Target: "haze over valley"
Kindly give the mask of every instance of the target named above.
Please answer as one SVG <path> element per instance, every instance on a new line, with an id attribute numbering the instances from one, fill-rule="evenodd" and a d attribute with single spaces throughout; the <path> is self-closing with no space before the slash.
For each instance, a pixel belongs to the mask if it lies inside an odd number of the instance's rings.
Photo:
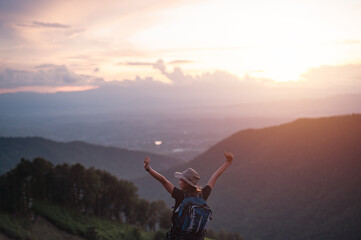
<path id="1" fill-rule="evenodd" d="M 222 102 L 218 104 L 210 105 L 194 102 L 194 104 L 184 103 L 184 97 L 167 101 L 168 95 L 157 93 L 148 98 L 144 99 L 135 91 L 132 96 L 128 93 L 133 89 L 115 87 L 107 90 L 103 89 L 80 92 L 74 92 L 50 94 L 26 93 L 0 94 L 0 136 L 7 137 L 19 137 L 38 136 L 57 141 L 67 142 L 72 141 L 82 141 L 99 145 L 110 146 L 157 153 L 188 161 L 200 154 L 222 139 L 241 129 L 265 127 L 283 123 L 302 117 L 312 117 L 338 115 L 361 111 L 361 95 L 355 94 L 338 95 L 325 98 L 313 98 L 298 100 L 275 100 L 267 102 L 254 102 L 233 104 Z M 149 99 L 164 103 L 159 105 Z"/>

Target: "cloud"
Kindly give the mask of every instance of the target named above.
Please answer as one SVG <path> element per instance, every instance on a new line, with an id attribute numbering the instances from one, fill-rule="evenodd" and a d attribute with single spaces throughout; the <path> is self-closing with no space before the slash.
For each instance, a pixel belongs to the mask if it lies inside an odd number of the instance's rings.
<path id="1" fill-rule="evenodd" d="M 311 69 L 303 75 L 304 80 L 302 81 L 283 83 L 276 82 L 270 79 L 265 79 L 252 76 L 250 72 L 241 77 L 228 72 L 219 70 L 211 72 L 207 72 L 197 75 L 191 75 L 186 73 L 179 67 L 175 67 L 171 70 L 161 59 L 151 65 L 170 80 L 171 84 L 167 84 L 167 91 L 175 96 L 189 96 L 189 99 L 216 104 L 222 102 L 227 102 L 231 104 L 235 99 L 245 101 L 263 101 L 289 99 L 324 97 L 341 94 L 354 93 L 361 93 L 361 65 L 327 66 Z M 156 81 L 147 81 L 147 86 L 155 86 Z M 135 81 L 139 84 L 142 82 Z"/>
<path id="2" fill-rule="evenodd" d="M 211 72 L 206 72 L 199 75 L 191 75 L 186 73 L 179 67 L 174 67 L 170 71 L 168 65 L 179 63 L 187 63 L 193 61 L 185 60 L 177 60 L 166 63 L 161 59 L 160 59 L 155 62 L 130 62 L 118 63 L 122 65 L 135 66 L 142 66 L 140 67 L 148 66 L 152 67 L 158 71 L 169 80 L 170 84 L 160 84 L 161 82 L 151 77 L 148 77 L 143 79 L 138 76 L 133 80 L 122 81 L 122 86 L 133 87 L 138 86 L 157 87 L 165 85 L 173 89 L 178 89 L 185 92 L 195 91 L 199 92 L 205 90 L 209 92 L 232 91 L 262 89 L 270 84 L 271 80 L 255 78 L 247 74 L 242 77 L 240 77 L 225 71 L 218 70 Z"/>
<path id="3" fill-rule="evenodd" d="M 77 36 L 82 33 L 87 29 L 83 28 L 73 27 L 73 26 L 60 23 L 51 23 L 36 21 L 31 22 L 33 23 L 23 23 L 17 24 L 15 25 L 19 27 L 32 28 L 37 28 L 49 30 L 63 30 L 62 32 L 65 37 L 71 38 Z"/>
<path id="4" fill-rule="evenodd" d="M 159 71 L 158 75 L 156 74 L 144 77 L 137 76 L 133 79 L 124 79 L 120 81 L 106 82 L 101 78 L 89 75 L 81 75 L 69 70 L 66 65 L 46 64 L 42 64 L 33 68 L 33 71 L 27 71 L 16 69 L 6 69 L 0 70 L 0 88 L 5 89 L 15 89 L 21 87 L 26 87 L 45 86 L 52 87 L 75 86 L 102 86 L 111 88 L 115 87 L 128 88 L 127 93 L 131 95 L 146 94 L 151 95 L 155 98 L 163 94 L 170 98 L 177 98 L 186 99 L 191 105 L 193 100 L 209 104 L 217 104 L 221 102 L 231 104 L 237 99 L 237 101 L 259 101 L 283 99 L 293 99 L 311 97 L 323 97 L 338 94 L 361 92 L 361 65 L 325 66 L 311 69 L 302 76 L 304 80 L 290 83 L 278 83 L 268 79 L 262 79 L 252 76 L 251 73 L 239 76 L 220 70 L 201 73 L 197 75 L 191 75 L 179 67 L 172 67 L 170 63 L 167 64 L 161 59 L 155 62 L 125 62 L 124 64 L 136 66 L 147 66 L 155 69 Z M 94 74 L 98 75 L 100 71 L 96 64 L 90 71 Z M 169 83 L 160 82 L 157 76 L 161 78 L 164 76 L 169 80 Z"/>
<path id="5" fill-rule="evenodd" d="M 211 72 L 206 72 L 199 75 L 194 76 L 187 74 L 179 67 L 174 67 L 172 71 L 167 71 L 166 65 L 163 60 L 159 60 L 152 66 L 157 69 L 164 75 L 174 84 L 176 85 L 196 87 L 196 88 L 213 87 L 216 89 L 223 88 L 231 88 L 245 86 L 261 86 L 261 82 L 265 82 L 263 80 L 254 78 L 247 75 L 240 77 L 225 71 L 218 70 Z"/>
<path id="6" fill-rule="evenodd" d="M 318 89 L 327 91 L 331 94 L 340 94 L 352 92 L 361 92 L 361 64 L 354 64 L 338 66 L 323 66 L 311 69 L 302 75 L 303 81 L 299 81 L 291 83 L 278 83 L 269 79 L 265 79 L 253 77 L 250 72 L 241 77 L 232 74 L 228 72 L 219 70 L 211 72 L 206 72 L 196 76 L 193 76 L 185 73 L 181 68 L 177 67 L 170 71 L 167 70 L 167 67 L 163 60 L 159 60 L 152 66 L 157 69 L 175 85 L 184 86 L 188 85 L 194 88 L 203 88 L 212 89 L 216 91 L 220 89 L 230 89 L 255 90 L 261 90 L 273 88 L 274 89 L 300 88 L 309 89 Z"/>
<path id="7" fill-rule="evenodd" d="M 361 44 L 361 40 L 345 40 L 338 43 L 348 45 L 354 45 Z"/>
<path id="8" fill-rule="evenodd" d="M 171 61 L 167 64 L 182 64 L 193 63 L 193 61 L 185 60 L 173 60 L 175 61 Z"/>
<path id="9" fill-rule="evenodd" d="M 15 24 L 20 27 L 35 28 L 43 28 L 52 29 L 50 28 L 57 29 L 69 29 L 72 27 L 69 25 L 67 25 L 59 23 L 48 23 L 36 21 L 31 22 L 33 23 L 23 23 Z"/>
<path id="10" fill-rule="evenodd" d="M 157 80 L 156 75 L 152 76 L 142 77 L 137 76 L 133 79 L 129 79 L 102 84 L 108 86 L 117 86 L 129 88 L 129 94 L 134 89 L 142 89 L 146 92 L 151 92 L 159 94 L 163 91 L 167 92 L 174 97 L 181 97 L 188 96 L 187 99 L 195 99 L 209 103 L 225 102 L 232 103 L 235 98 L 247 101 L 256 101 L 284 99 L 293 99 L 309 97 L 322 97 L 353 92 L 361 92 L 361 65 L 327 66 L 311 69 L 303 75 L 303 81 L 288 83 L 279 83 L 271 80 L 255 77 L 251 74 L 256 71 L 249 72 L 243 76 L 238 76 L 225 71 L 218 70 L 210 72 L 206 72 L 196 75 L 192 75 L 186 72 L 181 67 L 172 67 L 171 62 L 166 63 L 161 59 L 155 62 L 147 62 L 143 61 L 135 62 L 127 62 L 121 63 L 131 66 L 148 66 L 158 70 L 164 76 L 168 79 L 170 83 L 164 83 Z M 55 66 L 41 65 L 40 68 Z M 136 90 L 133 94 L 137 94 Z"/>
<path id="11" fill-rule="evenodd" d="M 43 64 L 41 65 L 35 66 L 35 69 L 40 69 L 55 68 L 63 68 L 66 66 L 60 66 L 53 64 Z"/>
<path id="12" fill-rule="evenodd" d="M 137 77 L 133 80 L 122 81 L 119 85 L 130 88 L 129 93 L 135 87 L 149 90 L 144 92 L 147 94 L 153 93 L 155 98 L 166 95 L 170 99 L 174 99 L 178 98 L 190 105 L 196 102 L 208 105 L 225 103 L 228 104 L 233 104 L 235 100 L 239 101 L 243 99 L 255 100 L 259 98 L 260 96 L 265 95 L 268 90 L 267 84 L 269 83 L 262 79 L 258 79 L 248 75 L 241 77 L 229 73 L 225 71 L 219 71 L 207 72 L 197 75 L 190 75 L 185 72 L 179 67 L 169 68 L 170 63 L 167 64 L 161 59 L 153 63 L 146 63 L 146 66 L 151 66 L 156 69 L 170 81 L 170 83 L 163 83 L 151 77 L 143 78 Z M 144 62 L 141 64 L 140 62 L 134 65 L 140 65 L 145 66 Z"/>
<path id="13" fill-rule="evenodd" d="M 116 82 L 119 86 L 126 87 L 147 87 L 145 88 L 162 87 L 167 86 L 169 85 L 162 82 L 156 80 L 152 77 L 148 77 L 142 78 L 138 76 L 136 76 L 134 80 L 124 80 L 120 82 Z"/>
<path id="14" fill-rule="evenodd" d="M 165 64 L 164 64 L 163 60 L 158 60 L 154 65 L 153 63 L 153 67 L 156 69 L 161 70 L 159 71 L 165 75 L 167 75 L 166 68 Z"/>
<path id="15" fill-rule="evenodd" d="M 118 63 L 118 65 L 134 66 L 153 66 L 154 64 L 155 63 L 147 62 L 126 62 L 122 63 Z"/>
<path id="16" fill-rule="evenodd" d="M 70 28 L 70 26 L 68 25 L 57 23 L 48 23 L 36 21 L 34 21 L 33 24 L 33 26 L 39 27 L 54 28 Z"/>
<path id="17" fill-rule="evenodd" d="M 73 72 L 69 70 L 66 66 L 62 65 L 47 64 L 43 64 L 35 67 L 35 71 L 27 71 L 11 69 L 5 69 L 0 72 L 0 88 L 14 88 L 28 86 L 77 86 L 96 85 L 100 85 L 104 83 L 103 79 L 92 76 L 86 75 L 80 75 Z"/>
<path id="18" fill-rule="evenodd" d="M 302 75 L 303 81 L 299 84 L 306 86 L 315 88 L 328 89 L 332 89 L 340 91 L 359 92 L 361 91 L 361 64 L 348 64 L 350 65 L 334 66 L 322 66 L 317 68 L 313 68 L 309 70 L 309 71 Z"/>

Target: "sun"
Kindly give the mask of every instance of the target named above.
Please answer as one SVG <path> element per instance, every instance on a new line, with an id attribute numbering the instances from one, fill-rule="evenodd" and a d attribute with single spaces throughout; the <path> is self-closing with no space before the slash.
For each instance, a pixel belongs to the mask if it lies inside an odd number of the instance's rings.
<path id="1" fill-rule="evenodd" d="M 250 72 L 259 77 L 271 79 L 277 82 L 298 81 L 307 69 L 325 64 L 336 64 L 342 52 L 335 52 L 335 47 L 327 43 L 334 38 L 334 29 L 326 22 L 320 21 L 318 14 L 312 14 L 311 6 L 303 3 L 293 4 L 286 4 L 281 7 L 265 2 L 266 7 L 260 8 L 255 2 L 227 1 L 223 4 L 217 4 L 217 1 L 208 1 L 182 8 L 178 8 L 157 14 L 164 16 L 164 22 L 140 32 L 133 38 L 134 44 L 144 46 L 148 49 L 162 50 L 164 55 L 157 57 L 166 59 L 177 51 L 177 57 L 190 59 L 196 64 L 193 69 L 212 71 L 213 70 L 223 70 L 241 76 Z"/>

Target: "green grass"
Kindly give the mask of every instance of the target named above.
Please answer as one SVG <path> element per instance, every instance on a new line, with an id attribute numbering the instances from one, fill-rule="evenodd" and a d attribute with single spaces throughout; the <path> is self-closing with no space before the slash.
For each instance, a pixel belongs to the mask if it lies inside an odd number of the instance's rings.
<path id="1" fill-rule="evenodd" d="M 154 237 L 154 233 L 149 233 L 135 226 L 128 225 L 117 222 L 94 217 L 87 216 L 46 202 L 38 202 L 33 206 L 36 213 L 44 217 L 57 227 L 70 233 L 84 237 L 90 240 L 152 240 Z"/>
<path id="2" fill-rule="evenodd" d="M 85 224 L 84 226 L 84 218 L 80 217 L 80 215 L 70 211 L 71 210 L 66 210 L 54 205 L 44 202 L 36 202 L 34 205 L 34 209 L 36 213 L 43 216 L 60 229 L 68 232 L 74 234 L 78 235 L 85 236 L 87 229 Z"/>
<path id="3" fill-rule="evenodd" d="M 22 240 L 34 239 L 34 238 L 30 232 L 30 226 L 28 222 L 29 221 L 24 220 L 24 218 L 15 217 L 15 216 L 0 212 L 0 231 L 4 233 L 6 235 L 10 237 L 15 239 Z"/>
<path id="4" fill-rule="evenodd" d="M 77 212 L 46 202 L 36 202 L 34 205 L 34 211 L 36 215 L 39 215 L 45 218 L 58 228 L 71 234 L 83 237 L 89 240 L 163 240 L 165 236 L 165 230 L 155 232 L 148 232 L 136 226 L 124 224 L 114 221 L 107 220 L 95 217 L 86 216 Z M 0 231 L 9 237 L 19 240 L 33 240 L 35 238 L 31 231 L 31 225 L 36 223 L 31 223 L 24 217 L 18 217 L 0 212 Z M 204 238 L 207 240 L 214 240 L 210 238 Z"/>

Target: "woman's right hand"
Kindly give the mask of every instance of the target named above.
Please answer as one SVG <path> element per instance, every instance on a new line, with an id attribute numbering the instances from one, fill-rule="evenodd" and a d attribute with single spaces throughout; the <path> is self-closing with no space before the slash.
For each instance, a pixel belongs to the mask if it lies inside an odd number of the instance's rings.
<path id="1" fill-rule="evenodd" d="M 144 160 L 144 168 L 147 172 L 149 169 L 149 167 L 150 159 L 147 155 Z"/>

